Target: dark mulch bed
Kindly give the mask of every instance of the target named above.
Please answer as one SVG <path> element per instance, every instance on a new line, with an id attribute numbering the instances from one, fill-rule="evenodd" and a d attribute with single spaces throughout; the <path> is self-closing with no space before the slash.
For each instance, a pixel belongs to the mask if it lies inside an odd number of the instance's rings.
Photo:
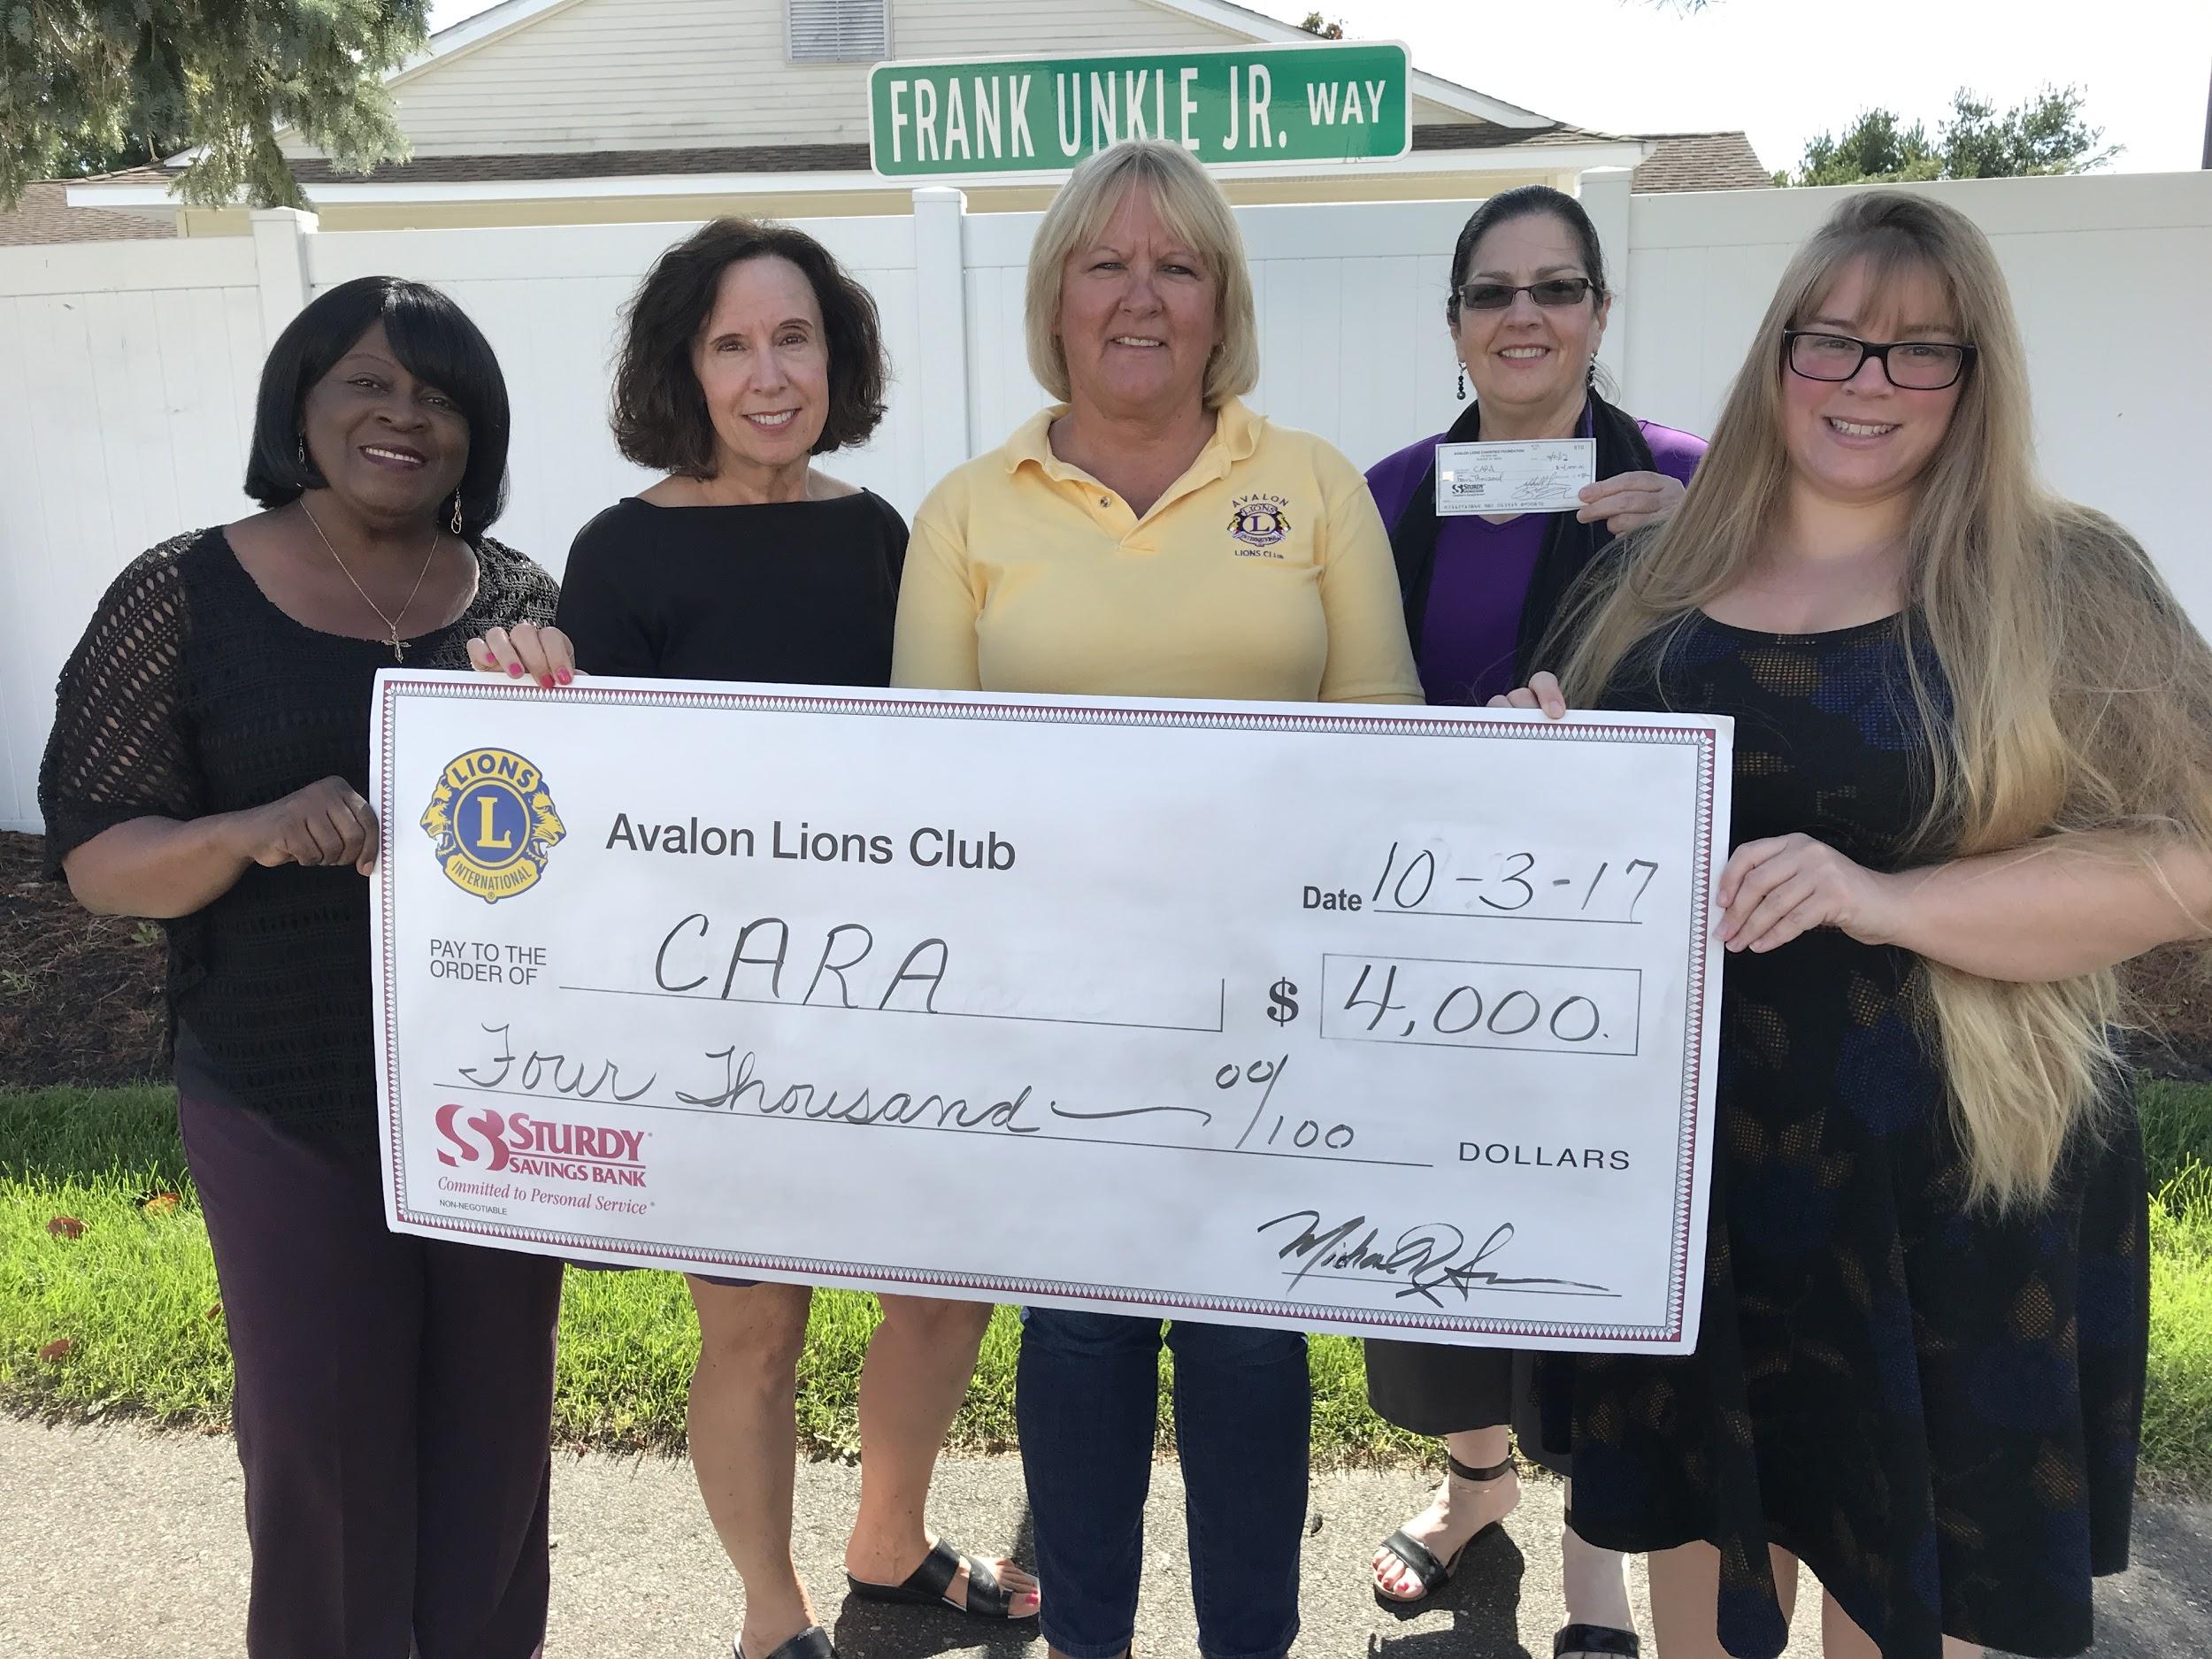
<path id="1" fill-rule="evenodd" d="M 162 988 L 165 947 L 158 926 L 135 919 L 90 916 L 74 902 L 64 884 L 41 881 L 42 838 L 0 832 L 0 1087 L 119 1084 L 166 1075 Z"/>
<path id="2" fill-rule="evenodd" d="M 2138 1039 L 2136 1057 L 2142 1069 L 2156 1075 L 2196 1082 L 2212 1081 L 2212 983 L 2197 955 L 2171 946 L 2139 959 L 2127 969 L 2128 986 L 2140 1005 L 2140 1013 L 2150 1030 Z"/>
<path id="3" fill-rule="evenodd" d="M 0 1087 L 119 1084 L 166 1075 L 161 993 L 165 951 L 159 930 L 149 922 L 89 916 L 74 903 L 64 884 L 40 881 L 41 839 L 0 832 Z M 2198 1081 L 2212 1080 L 2212 983 L 2177 949 L 2147 956 L 2131 970 L 2131 983 L 2156 1035 L 2139 1043 L 2139 1064 L 2155 1074 Z"/>

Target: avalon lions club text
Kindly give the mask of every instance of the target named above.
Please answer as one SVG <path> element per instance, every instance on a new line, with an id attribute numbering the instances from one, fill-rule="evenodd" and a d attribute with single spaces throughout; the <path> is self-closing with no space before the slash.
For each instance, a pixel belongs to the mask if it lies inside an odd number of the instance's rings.
<path id="1" fill-rule="evenodd" d="M 604 843 L 606 849 L 678 856 L 759 857 L 757 833 L 750 827 L 703 824 L 695 815 L 680 822 L 635 822 L 627 812 L 618 812 Z M 818 830 L 803 819 L 793 826 L 778 818 L 770 824 L 768 856 L 778 859 L 826 863 L 888 864 L 897 856 L 897 844 L 891 834 Z M 905 836 L 907 860 L 919 867 L 1004 872 L 1015 868 L 1018 852 L 1013 842 L 991 830 L 979 836 L 949 827 L 923 826 Z"/>

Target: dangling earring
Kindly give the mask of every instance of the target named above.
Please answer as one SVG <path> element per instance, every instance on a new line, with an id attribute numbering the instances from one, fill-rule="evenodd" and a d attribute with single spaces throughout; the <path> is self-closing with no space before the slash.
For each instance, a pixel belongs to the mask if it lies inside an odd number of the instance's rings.
<path id="1" fill-rule="evenodd" d="M 1467 401 L 1467 387 L 1464 365 L 1463 364 L 1458 375 L 1457 396 L 1458 401 Z"/>
<path id="2" fill-rule="evenodd" d="M 450 531 L 457 537 L 461 536 L 465 528 L 461 504 L 457 489 L 453 501 L 453 507 L 449 523 Z"/>
<path id="3" fill-rule="evenodd" d="M 303 434 L 298 437 L 296 446 L 299 464 L 303 470 L 311 466 Z"/>

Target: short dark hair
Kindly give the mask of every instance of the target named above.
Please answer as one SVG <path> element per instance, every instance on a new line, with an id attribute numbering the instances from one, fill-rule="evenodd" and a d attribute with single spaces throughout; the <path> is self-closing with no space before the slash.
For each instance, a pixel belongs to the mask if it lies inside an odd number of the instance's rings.
<path id="1" fill-rule="evenodd" d="M 1455 327 L 1460 315 L 1460 290 L 1465 267 L 1482 238 L 1499 225 L 1543 213 L 1559 219 L 1575 236 L 1586 271 L 1594 287 L 1594 303 L 1608 294 L 1599 234 L 1585 207 L 1574 197 L 1548 186 L 1527 185 L 1505 191 L 1481 203 L 1463 227 L 1454 250 L 1446 304 L 1448 320 Z"/>
<path id="2" fill-rule="evenodd" d="M 864 442 L 882 419 L 889 372 L 878 310 L 871 294 L 814 237 L 790 227 L 727 217 L 710 223 L 659 257 L 626 308 L 627 330 L 613 380 L 611 419 L 618 448 L 641 466 L 696 478 L 713 475 L 717 449 L 714 427 L 692 361 L 693 346 L 710 317 L 722 274 L 731 265 L 762 257 L 779 257 L 796 265 L 808 280 L 822 315 L 829 360 L 829 411 L 811 453 L 823 454 Z"/>
<path id="3" fill-rule="evenodd" d="M 457 492 L 464 537 L 474 537 L 497 520 L 504 504 L 511 419 L 505 380 L 488 341 L 448 295 L 426 284 L 390 276 L 366 276 L 344 282 L 313 299 L 280 333 L 263 365 L 244 492 L 269 510 L 280 507 L 327 483 L 303 450 L 302 410 L 308 393 L 374 324 L 382 321 L 392 351 L 411 374 L 452 398 L 469 426 L 468 460 Z"/>

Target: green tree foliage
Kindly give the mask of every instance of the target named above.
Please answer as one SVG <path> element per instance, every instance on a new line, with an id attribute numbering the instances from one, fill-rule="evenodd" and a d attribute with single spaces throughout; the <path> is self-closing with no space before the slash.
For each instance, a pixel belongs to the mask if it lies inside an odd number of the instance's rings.
<path id="1" fill-rule="evenodd" d="M 1999 116 L 1993 104 L 1961 88 L 1955 96 L 1953 119 L 1944 127 L 1945 175 L 1955 178 L 2018 176 L 2082 173 L 2101 166 L 2121 152 L 2119 145 L 2098 149 L 2103 129 L 2089 127 L 2081 117 L 2082 91 L 2077 87 L 2056 88 L 2046 86 L 2033 98 Z"/>
<path id="2" fill-rule="evenodd" d="M 127 131 L 119 145 L 111 147 L 104 142 L 65 142 L 58 162 L 49 176 L 62 178 L 74 178 L 157 162 L 185 148 L 181 142 Z"/>
<path id="3" fill-rule="evenodd" d="M 1808 142 L 1797 173 L 1777 173 L 1776 183 L 1798 186 L 2079 173 L 2101 166 L 2120 152 L 2117 147 L 2098 148 L 2103 129 L 2089 127 L 2081 116 L 2081 88 L 2046 87 L 2030 99 L 2000 114 L 1993 103 L 1962 87 L 1954 94 L 1952 111 L 1932 138 L 1922 121 L 1907 126 L 1888 109 L 1869 109 L 1839 135 L 1823 133 Z"/>
<path id="4" fill-rule="evenodd" d="M 144 160 L 146 150 L 197 149 L 200 154 L 181 173 L 176 194 L 189 203 L 215 205 L 243 198 L 257 206 L 307 205 L 275 139 L 278 130 L 292 127 L 345 170 L 360 171 L 410 153 L 381 79 L 426 40 L 426 0 L 0 0 L 0 208 L 12 207 L 32 180 Z"/>
<path id="5" fill-rule="evenodd" d="M 1778 182 L 1812 186 L 1833 185 L 1871 180 L 1932 180 L 1942 175 L 1942 160 L 1920 121 L 1905 127 L 1895 114 L 1882 108 L 1863 112 L 1839 137 L 1824 132 L 1808 142 L 1797 176 L 1778 175 Z"/>

